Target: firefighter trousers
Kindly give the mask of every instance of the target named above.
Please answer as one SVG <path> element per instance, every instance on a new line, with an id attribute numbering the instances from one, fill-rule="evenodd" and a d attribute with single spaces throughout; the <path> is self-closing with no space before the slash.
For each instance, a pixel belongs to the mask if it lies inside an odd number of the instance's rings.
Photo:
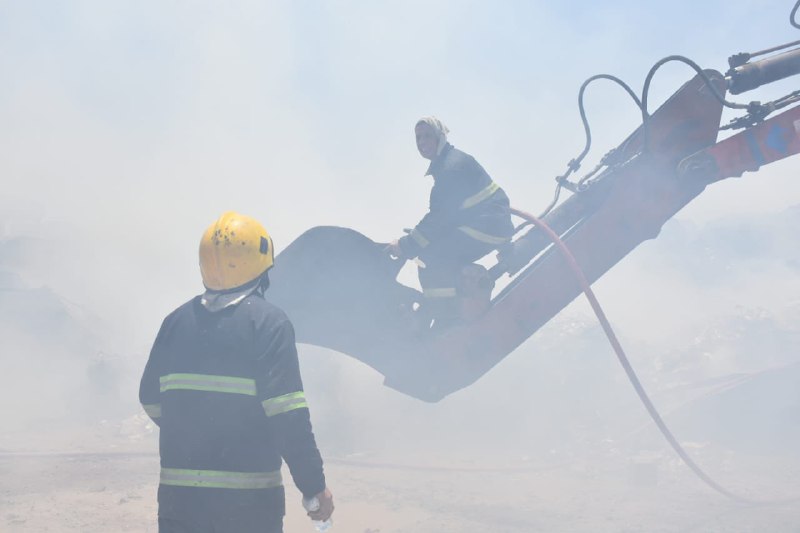
<path id="1" fill-rule="evenodd" d="M 284 499 L 283 487 L 263 490 L 191 488 L 185 487 L 166 487 L 162 485 L 159 489 L 159 533 L 283 533 Z"/>
<path id="2" fill-rule="evenodd" d="M 430 245 L 418 256 L 425 266 L 418 269 L 419 282 L 423 290 L 424 300 L 422 304 L 428 315 L 435 319 L 446 320 L 456 319 L 459 315 L 459 304 L 458 297 L 461 272 L 463 268 L 495 250 L 497 246 L 476 240 L 455 229 L 450 236 Z"/>

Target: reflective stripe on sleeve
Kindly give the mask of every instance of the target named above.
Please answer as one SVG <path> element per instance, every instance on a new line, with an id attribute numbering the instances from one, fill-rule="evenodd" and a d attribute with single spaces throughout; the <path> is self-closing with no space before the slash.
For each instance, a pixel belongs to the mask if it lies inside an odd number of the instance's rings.
<path id="1" fill-rule="evenodd" d="M 489 185 L 474 195 L 466 199 L 461 205 L 461 209 L 467 209 L 472 207 L 491 197 L 500 187 L 495 182 L 491 182 Z"/>
<path id="2" fill-rule="evenodd" d="M 427 298 L 445 298 L 456 297 L 457 293 L 456 288 L 428 288 L 423 290 L 423 296 Z"/>
<path id="3" fill-rule="evenodd" d="M 298 391 L 262 401 L 262 405 L 267 416 L 269 417 L 284 413 L 293 410 L 308 407 L 305 396 L 303 391 Z"/>
<path id="4" fill-rule="evenodd" d="M 413 239 L 419 246 L 423 248 L 427 247 L 430 243 L 429 241 L 422 233 L 415 229 L 411 229 L 410 235 Z"/>
<path id="5" fill-rule="evenodd" d="M 458 229 L 470 237 L 474 239 L 485 243 L 497 245 L 503 244 L 509 241 L 511 239 L 507 237 L 499 237 L 487 234 L 474 229 L 467 226 L 460 226 Z"/>
<path id="6" fill-rule="evenodd" d="M 160 391 L 163 392 L 171 390 L 189 390 L 239 394 L 251 396 L 256 396 L 257 392 L 255 380 L 247 378 L 214 375 L 178 373 L 165 375 L 160 378 Z"/>
<path id="7" fill-rule="evenodd" d="M 161 468 L 160 484 L 174 486 L 234 489 L 264 489 L 278 487 L 282 485 L 281 471 L 259 472 L 237 472 L 206 470 L 199 470 L 168 468 Z"/>
<path id="8" fill-rule="evenodd" d="M 161 404 L 142 404 L 143 409 L 149 417 L 154 419 L 161 417 Z"/>

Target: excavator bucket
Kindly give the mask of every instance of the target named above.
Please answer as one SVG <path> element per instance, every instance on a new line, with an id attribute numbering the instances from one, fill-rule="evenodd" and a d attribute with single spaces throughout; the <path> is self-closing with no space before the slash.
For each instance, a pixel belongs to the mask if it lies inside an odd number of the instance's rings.
<path id="1" fill-rule="evenodd" d="M 275 267 L 270 271 L 271 287 L 267 293 L 268 299 L 283 309 L 294 323 L 298 342 L 330 348 L 349 355 L 373 368 L 385 376 L 385 383 L 415 397 L 429 401 L 437 401 L 452 391 L 467 385 L 469 381 L 457 384 L 459 373 L 453 371 L 443 354 L 434 355 L 433 333 L 416 325 L 413 307 L 422 300 L 420 292 L 399 283 L 395 280 L 403 262 L 389 257 L 383 250 L 386 245 L 371 240 L 354 230 L 338 227 L 315 227 L 302 234 L 275 258 Z"/>
<path id="2" fill-rule="evenodd" d="M 274 269 L 270 273 L 272 283 L 268 295 L 269 299 L 286 311 L 294 324 L 298 342 L 327 347 L 352 355 L 381 372 L 385 370 L 383 352 L 407 341 L 413 305 L 419 298 L 419 292 L 398 283 L 395 279 L 403 263 L 392 259 L 382 251 L 383 245 L 372 241 L 356 231 L 338 227 L 315 227 L 305 232 L 276 257 Z"/>

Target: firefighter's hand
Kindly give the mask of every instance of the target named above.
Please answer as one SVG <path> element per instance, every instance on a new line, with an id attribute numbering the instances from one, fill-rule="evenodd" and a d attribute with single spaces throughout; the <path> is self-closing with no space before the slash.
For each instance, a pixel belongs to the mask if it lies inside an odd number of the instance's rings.
<path id="1" fill-rule="evenodd" d="M 384 252 L 388 254 L 391 257 L 395 259 L 405 259 L 403 251 L 399 244 L 399 240 L 395 240 L 390 243 L 384 248 Z"/>
<path id="2" fill-rule="evenodd" d="M 324 521 L 329 519 L 334 511 L 334 507 L 332 494 L 327 487 L 324 490 L 316 495 L 319 502 L 319 507 L 317 510 L 307 512 L 308 516 L 313 520 L 320 521 Z"/>

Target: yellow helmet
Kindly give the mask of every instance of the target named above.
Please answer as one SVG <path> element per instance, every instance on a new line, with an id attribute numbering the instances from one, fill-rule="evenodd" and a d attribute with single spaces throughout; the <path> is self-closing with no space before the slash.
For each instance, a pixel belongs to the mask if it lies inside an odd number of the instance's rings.
<path id="1" fill-rule="evenodd" d="M 238 287 L 254 280 L 274 265 L 274 252 L 271 238 L 263 226 L 256 219 L 231 211 L 225 213 L 206 230 L 201 240 L 199 252 L 201 274 L 205 288 L 213 290 L 226 290 Z"/>

